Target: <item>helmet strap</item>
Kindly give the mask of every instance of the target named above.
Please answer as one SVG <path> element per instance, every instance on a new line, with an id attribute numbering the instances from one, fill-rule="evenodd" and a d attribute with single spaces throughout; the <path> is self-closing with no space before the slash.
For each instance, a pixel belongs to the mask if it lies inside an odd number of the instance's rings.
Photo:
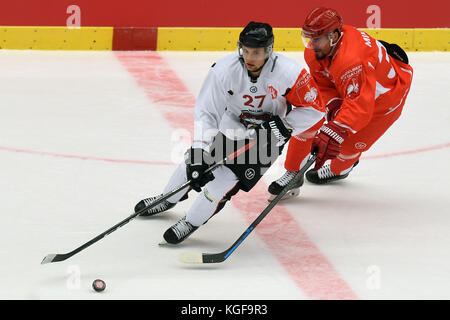
<path id="1" fill-rule="evenodd" d="M 335 43 L 333 43 L 332 36 L 330 36 L 332 33 L 329 34 L 329 37 L 331 50 L 328 56 L 333 56 L 336 50 L 337 46 L 336 46 L 340 41 L 342 37 L 343 33 L 338 31 L 339 33 L 338 39 L 337 39 Z"/>

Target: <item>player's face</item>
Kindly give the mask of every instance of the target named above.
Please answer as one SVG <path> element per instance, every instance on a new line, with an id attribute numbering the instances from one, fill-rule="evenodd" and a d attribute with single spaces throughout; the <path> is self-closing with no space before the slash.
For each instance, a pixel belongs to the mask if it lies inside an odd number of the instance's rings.
<path id="1" fill-rule="evenodd" d="M 313 38 L 304 38 L 305 46 L 314 50 L 315 54 L 317 60 L 321 60 L 328 56 L 331 51 L 330 39 L 326 34 L 325 36 Z"/>
<path id="2" fill-rule="evenodd" d="M 263 67 L 267 57 L 267 54 L 264 48 L 252 48 L 244 46 L 242 46 L 242 56 L 244 60 L 244 62 L 249 72 L 260 72 L 262 67 Z"/>
<path id="3" fill-rule="evenodd" d="M 330 34 L 319 37 L 311 38 L 306 37 L 302 36 L 304 41 L 305 47 L 313 49 L 317 60 L 321 60 L 330 55 L 331 52 L 333 48 L 333 44 L 337 41 L 336 34 L 334 34 L 336 33 Z"/>

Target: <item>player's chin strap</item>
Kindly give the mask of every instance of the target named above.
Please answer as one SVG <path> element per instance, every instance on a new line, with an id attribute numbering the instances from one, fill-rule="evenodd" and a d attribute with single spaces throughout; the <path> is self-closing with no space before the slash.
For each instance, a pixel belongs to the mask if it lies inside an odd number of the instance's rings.
<path id="1" fill-rule="evenodd" d="M 340 41 L 342 38 L 343 34 L 342 30 L 340 33 L 339 31 L 339 36 L 336 42 L 334 44 L 332 39 L 333 38 L 329 37 L 330 42 L 330 46 L 332 49 L 330 50 L 330 54 L 327 56 L 333 56 L 336 50 L 337 46 L 336 46 Z"/>

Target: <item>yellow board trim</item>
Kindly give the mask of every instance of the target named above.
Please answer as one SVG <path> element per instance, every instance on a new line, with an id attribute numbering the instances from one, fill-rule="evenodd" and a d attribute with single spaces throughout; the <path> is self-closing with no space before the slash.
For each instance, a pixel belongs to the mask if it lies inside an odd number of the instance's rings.
<path id="1" fill-rule="evenodd" d="M 158 31 L 157 50 L 201 51 L 229 51 L 236 50 L 236 46 L 239 35 L 242 28 L 174 28 L 160 27 Z M 375 38 L 398 44 L 406 51 L 450 51 L 450 29 L 447 28 L 441 29 L 368 29 L 360 28 Z M 304 47 L 301 37 L 301 28 L 274 28 L 275 44 L 274 51 L 303 51 Z"/>
<path id="2" fill-rule="evenodd" d="M 237 46 L 237 41 L 242 28 L 174 28 L 158 27 L 157 50 L 197 51 L 225 51 L 236 50 Z"/>
<path id="3" fill-rule="evenodd" d="M 374 38 L 384 40 L 388 42 L 396 43 L 402 47 L 406 51 L 450 51 L 450 29 L 427 29 L 420 28 L 416 29 L 360 29 L 366 32 Z"/>
<path id="4" fill-rule="evenodd" d="M 44 50 L 112 50 L 113 31 L 113 27 L 82 27 L 78 28 L 58 27 L 41 27 L 10 26 L 6 27 L 0 27 L 0 49 L 16 49 L 25 50 L 29 49 Z"/>
<path id="5" fill-rule="evenodd" d="M 50 27 L 0 26 L 0 49 L 70 50 L 112 50 L 114 27 L 83 27 L 79 28 L 57 27 Z M 238 37 L 242 28 L 174 28 L 158 27 L 157 50 L 192 51 L 231 51 L 236 50 Z M 398 44 L 407 51 L 450 51 L 450 28 L 434 29 L 362 29 L 375 38 Z M 274 28 L 275 40 L 274 51 L 304 51 L 304 46 L 301 39 L 301 28 Z"/>

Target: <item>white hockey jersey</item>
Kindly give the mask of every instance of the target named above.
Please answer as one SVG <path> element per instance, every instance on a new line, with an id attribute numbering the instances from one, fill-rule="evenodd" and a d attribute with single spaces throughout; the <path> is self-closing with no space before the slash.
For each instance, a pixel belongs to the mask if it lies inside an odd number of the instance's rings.
<path id="1" fill-rule="evenodd" d="M 212 66 L 202 86 L 195 105 L 194 116 L 194 139 L 192 147 L 208 150 L 214 138 L 219 131 L 230 139 L 239 140 L 248 137 L 248 124 L 258 124 L 269 119 L 270 115 L 279 115 L 287 127 L 293 130 L 292 135 L 297 135 L 309 129 L 324 117 L 325 108 L 314 81 L 305 68 L 295 61 L 280 54 L 272 53 L 262 69 L 259 77 L 252 81 L 245 66 L 241 61 L 237 52 L 224 56 Z"/>

